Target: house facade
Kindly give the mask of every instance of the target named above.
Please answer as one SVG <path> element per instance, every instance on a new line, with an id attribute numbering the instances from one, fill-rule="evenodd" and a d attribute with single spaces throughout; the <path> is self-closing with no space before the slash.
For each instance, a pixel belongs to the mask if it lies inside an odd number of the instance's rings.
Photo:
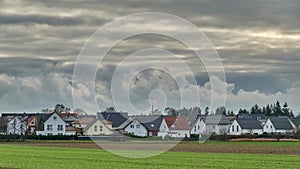
<path id="1" fill-rule="evenodd" d="M 141 136 L 144 137 L 148 136 L 148 131 L 145 125 L 143 124 L 135 118 L 129 121 L 131 122 L 128 122 L 127 120 L 127 124 L 124 126 L 123 131 L 124 133 L 133 135 L 137 136 Z"/>
<path id="2" fill-rule="evenodd" d="M 190 137 L 190 132 L 191 126 L 190 126 L 188 118 L 184 117 L 165 117 L 166 122 L 169 128 L 168 136 L 176 138 L 179 138 Z"/>
<path id="3" fill-rule="evenodd" d="M 204 122 L 205 126 L 204 128 L 205 128 L 203 133 L 206 134 L 211 134 L 222 135 L 227 134 L 228 130 L 228 128 L 231 124 L 231 123 L 226 116 L 222 115 L 209 115 L 205 116 L 201 116 L 201 118 Z"/>
<path id="4" fill-rule="evenodd" d="M 83 130 L 83 135 L 91 136 L 106 135 L 111 135 L 113 134 L 112 127 L 112 122 L 107 121 L 105 120 L 95 119 L 89 123 Z"/>
<path id="5" fill-rule="evenodd" d="M 198 116 L 194 122 L 191 122 L 191 125 L 190 134 L 198 134 L 200 135 L 204 133 L 205 131 L 206 130 L 204 120 L 200 117 L 202 116 Z"/>
<path id="6" fill-rule="evenodd" d="M 282 134 L 283 133 L 287 134 L 288 133 L 295 133 L 296 131 L 296 127 L 291 120 L 287 117 L 269 117 L 264 126 L 263 129 L 264 132 L 267 133 L 271 134 L 276 133 Z"/>
<path id="7" fill-rule="evenodd" d="M 233 135 L 240 135 L 247 134 L 258 135 L 263 134 L 263 128 L 260 122 L 254 119 L 235 119 L 231 125 L 229 126 L 228 130 L 228 134 Z"/>
<path id="8" fill-rule="evenodd" d="M 97 118 L 101 120 L 106 120 L 112 122 L 112 128 L 115 130 L 123 130 L 124 122 L 125 122 L 129 119 L 128 114 L 129 113 L 117 112 L 98 112 L 97 114 Z"/>
<path id="9" fill-rule="evenodd" d="M 56 113 L 52 113 L 48 119 L 44 122 L 44 130 L 42 131 L 37 131 L 37 135 L 65 135 L 66 133 L 66 122 Z"/>
<path id="10" fill-rule="evenodd" d="M 26 121 L 27 125 L 27 132 L 28 136 L 30 134 L 35 134 L 35 133 L 37 129 L 37 124 L 38 126 L 37 122 L 37 118 L 36 115 L 34 115 L 30 117 L 26 120 L 27 122 Z"/>
<path id="11" fill-rule="evenodd" d="M 164 137 L 166 134 L 167 136 L 168 128 L 163 116 L 159 115 L 137 115 L 139 116 L 134 116 L 131 118 L 135 118 L 141 123 L 145 126 L 148 131 L 148 136 L 160 136 Z"/>

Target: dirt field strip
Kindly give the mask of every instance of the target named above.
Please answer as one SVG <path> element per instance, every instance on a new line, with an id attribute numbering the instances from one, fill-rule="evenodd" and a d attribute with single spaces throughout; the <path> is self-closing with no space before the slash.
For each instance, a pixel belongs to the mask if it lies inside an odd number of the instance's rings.
<path id="1" fill-rule="evenodd" d="M 254 154 L 300 154 L 300 144 L 282 145 L 272 145 L 270 141 L 270 145 L 267 145 L 269 143 L 264 143 L 265 145 L 261 145 L 253 143 L 245 142 L 231 142 L 233 143 L 223 142 L 203 143 L 203 144 L 195 142 L 192 143 L 188 142 L 184 142 L 175 146 L 174 148 L 170 149 L 170 151 L 177 152 L 197 152 L 220 153 L 231 153 Z M 92 142 L 79 142 L 73 141 L 65 142 L 67 141 L 58 142 L 60 141 L 40 142 L 30 141 L 28 142 L 1 142 L 1 144 L 10 144 L 34 146 L 43 146 L 71 148 L 82 148 L 101 149 L 96 143 Z M 147 150 L 158 150 L 160 145 L 155 145 L 155 147 L 146 147 L 148 146 L 140 142 L 140 147 L 144 147 L 146 151 Z M 123 149 L 132 149 L 129 144 L 125 146 L 119 146 L 117 142 L 116 142 L 111 145 Z M 139 146 L 139 143 L 135 143 L 134 147 L 135 146 Z"/>

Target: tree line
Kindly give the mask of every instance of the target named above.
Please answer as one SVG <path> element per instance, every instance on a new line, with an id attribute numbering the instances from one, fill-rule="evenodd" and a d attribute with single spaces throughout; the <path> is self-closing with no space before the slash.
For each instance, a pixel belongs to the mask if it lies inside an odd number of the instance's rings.
<path id="1" fill-rule="evenodd" d="M 293 112 L 289 107 L 286 101 L 283 105 L 282 107 L 281 104 L 278 100 L 276 103 L 272 104 L 268 104 L 265 106 L 263 106 L 261 107 L 256 104 L 250 108 L 250 110 L 243 109 L 239 109 L 238 114 L 263 114 L 267 116 L 286 116 L 294 118 L 294 116 Z"/>

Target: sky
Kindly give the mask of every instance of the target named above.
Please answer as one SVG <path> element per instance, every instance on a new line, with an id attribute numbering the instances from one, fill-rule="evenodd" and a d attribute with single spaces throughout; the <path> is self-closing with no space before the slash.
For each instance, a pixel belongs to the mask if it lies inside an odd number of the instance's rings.
<path id="1" fill-rule="evenodd" d="M 82 107 L 91 113 L 96 110 L 88 109 L 95 99 L 99 110 L 114 105 L 124 111 L 129 111 L 127 103 L 119 100 L 116 104 L 112 98 L 112 84 L 117 84 L 117 96 L 123 96 L 123 88 L 129 90 L 129 99 L 132 105 L 140 112 L 148 112 L 152 103 L 155 108 L 161 109 L 166 106 L 175 107 L 209 106 L 211 101 L 211 83 L 223 85 L 227 88 L 225 107 L 236 112 L 240 108 L 248 109 L 256 103 L 261 106 L 278 101 L 287 102 L 294 112 L 300 112 L 300 49 L 300 2 L 296 0 L 283 1 L 279 0 L 254 0 L 250 1 L 242 0 L 187 0 L 183 1 L 175 0 L 155 0 L 151 1 L 129 0 L 118 1 L 114 0 L 104 1 L 53 0 L 49 1 L 36 0 L 30 1 L 22 1 L 0 0 L 0 112 L 10 112 L 39 111 L 43 108 L 53 108 L 58 102 L 72 108 Z M 204 33 L 214 47 L 223 65 L 226 78 L 210 77 L 205 66 L 188 47 L 172 38 L 159 35 L 148 34 L 135 36 L 126 39 L 114 46 L 98 66 L 94 88 L 86 83 L 72 85 L 74 68 L 78 56 L 86 43 L 99 28 L 123 16 L 144 12 L 154 12 L 167 13 L 185 19 L 193 24 Z M 149 61 L 158 62 L 171 69 L 175 68 L 179 62 L 162 55 L 139 53 L 140 49 L 157 48 L 172 52 L 191 69 L 192 75 L 178 69 L 175 78 L 160 70 L 150 69 L 137 72 L 132 72 L 135 65 L 142 65 Z M 158 27 L 154 24 L 144 24 L 138 23 L 139 18 L 128 22 L 129 30 L 121 30 L 116 27 L 115 34 L 119 31 L 135 31 L 143 28 L 178 31 L 184 31 L 184 25 L 169 26 L 167 20 L 164 27 Z M 200 103 L 192 97 L 187 98 L 180 106 L 180 95 L 190 96 L 195 93 L 200 94 Z M 135 58 L 120 66 L 121 61 L 132 53 L 136 54 Z M 121 77 L 112 81 L 115 72 L 123 65 Z M 82 104 L 73 105 L 73 95 L 83 99 Z M 134 74 L 129 84 L 123 81 L 130 72 Z M 175 83 L 178 79 L 184 84 L 183 89 Z M 107 44 L 97 44 L 101 47 Z"/>

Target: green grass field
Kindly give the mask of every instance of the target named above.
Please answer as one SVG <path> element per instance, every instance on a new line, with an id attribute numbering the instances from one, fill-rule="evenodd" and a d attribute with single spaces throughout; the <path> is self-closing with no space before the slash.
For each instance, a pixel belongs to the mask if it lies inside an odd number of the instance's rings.
<path id="1" fill-rule="evenodd" d="M 300 168 L 300 155 L 276 155 L 254 154 L 206 153 L 173 152 L 168 152 L 157 156 L 144 159 L 133 159 L 116 156 L 100 149 L 65 148 L 49 147 L 24 146 L 16 145 L 8 145 L 2 144 L 0 147 L 0 168 L 21 168 L 56 169 L 95 168 L 140 168 L 209 168 L 240 168 L 238 169 L 247 168 L 268 168 L 289 169 L 287 168 L 295 169 Z"/>

